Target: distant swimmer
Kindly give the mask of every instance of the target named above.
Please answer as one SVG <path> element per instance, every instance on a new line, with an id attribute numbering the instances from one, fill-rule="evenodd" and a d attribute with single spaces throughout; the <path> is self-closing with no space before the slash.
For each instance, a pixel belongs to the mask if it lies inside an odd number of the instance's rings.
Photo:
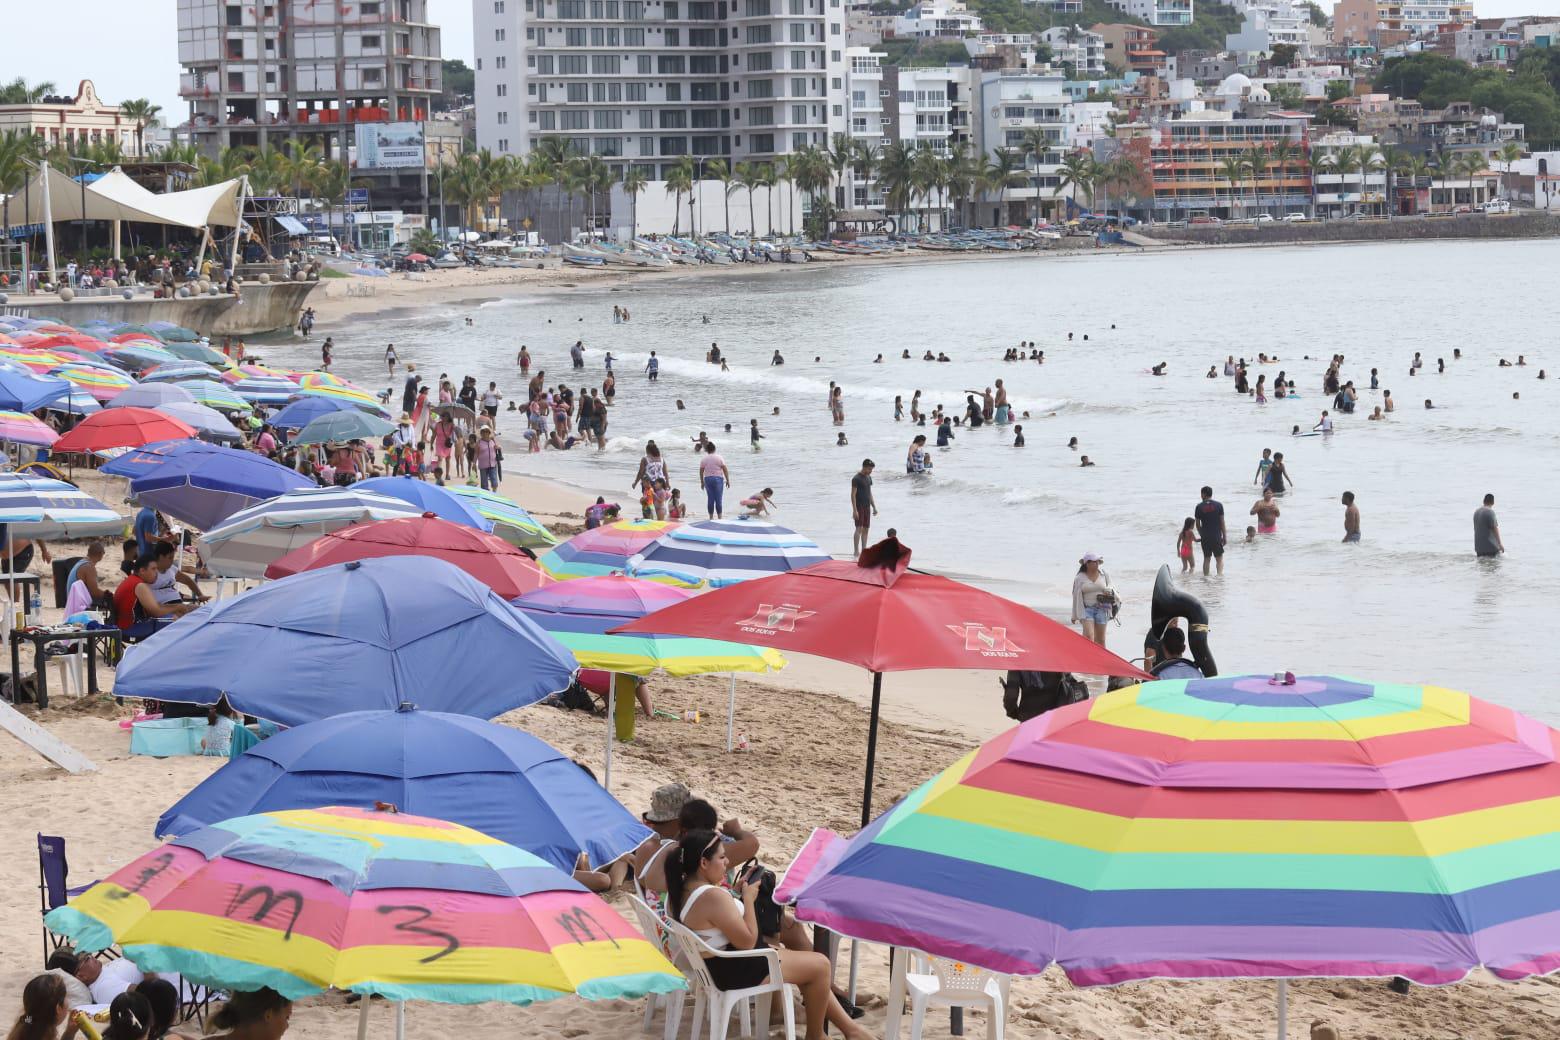
<path id="1" fill-rule="evenodd" d="M 1025 440 L 1022 425 L 1014 425 L 1014 436 L 1013 447 L 1017 448 L 1021 448 L 1025 446 Z"/>
<path id="2" fill-rule="evenodd" d="M 1342 495 L 1341 502 L 1345 508 L 1344 521 L 1345 534 L 1342 540 L 1345 543 L 1356 543 L 1360 541 L 1360 512 L 1358 507 L 1355 503 L 1355 494 L 1351 491 L 1345 491 Z"/>
<path id="3" fill-rule="evenodd" d="M 771 360 L 771 366 L 781 366 L 785 364 L 784 359 L 780 351 L 775 350 Z"/>
<path id="4" fill-rule="evenodd" d="M 1293 488 L 1293 482 L 1289 477 L 1282 452 L 1276 452 L 1266 478 L 1265 489 L 1270 490 L 1276 494 L 1284 494 L 1287 481 L 1289 487 Z"/>
<path id="5" fill-rule="evenodd" d="M 1165 370 L 1167 366 L 1167 362 L 1162 362 L 1153 366 L 1150 371 L 1155 376 L 1161 376 L 1165 375 Z"/>
<path id="6" fill-rule="evenodd" d="M 1381 406 L 1377 405 L 1372 412 L 1367 418 L 1369 420 L 1382 420 L 1384 417 Z"/>
<path id="7" fill-rule="evenodd" d="M 1267 474 L 1272 464 L 1272 448 L 1264 448 L 1256 470 L 1256 474 L 1252 483 L 1260 487 L 1265 486 Z"/>
<path id="8" fill-rule="evenodd" d="M 1211 365 L 1205 377 L 1206 378 L 1211 380 L 1219 378 L 1216 365 Z"/>
<path id="9" fill-rule="evenodd" d="M 751 449 L 756 452 L 761 450 L 760 441 L 764 438 L 759 429 L 757 418 L 750 420 L 750 441 Z"/>
<path id="10" fill-rule="evenodd" d="M 1075 451 L 1078 447 L 1078 438 L 1075 435 L 1068 440 L 1067 447 Z"/>
<path id="11" fill-rule="evenodd" d="M 901 357 L 903 359 L 912 359 L 908 348 L 903 350 Z"/>
<path id="12" fill-rule="evenodd" d="M 1275 500 L 1272 489 L 1268 488 L 1263 491 L 1262 497 L 1250 508 L 1250 515 L 1257 516 L 1257 528 L 1259 533 L 1266 534 L 1276 533 L 1276 526 L 1280 513 L 1279 503 Z"/>
<path id="13" fill-rule="evenodd" d="M 939 352 L 939 353 L 936 359 L 938 362 L 942 362 L 946 363 L 952 360 L 944 353 Z"/>
<path id="14" fill-rule="evenodd" d="M 1332 434 L 1334 430 L 1333 422 L 1328 411 L 1323 409 L 1320 419 L 1313 429 L 1324 434 Z"/>
<path id="15" fill-rule="evenodd" d="M 1391 396 L 1390 390 L 1383 390 L 1383 403 L 1382 408 L 1386 413 L 1390 413 L 1395 410 L 1395 406 Z"/>
<path id="16" fill-rule="evenodd" d="M 1096 464 L 1086 455 L 1082 455 L 1080 459 L 1080 467 L 1092 467 Z"/>
<path id="17" fill-rule="evenodd" d="M 923 356 L 922 361 L 936 361 L 937 359 L 935 355 L 928 349 Z"/>
<path id="18" fill-rule="evenodd" d="M 912 441 L 907 452 L 906 461 L 906 473 L 911 474 L 921 474 L 932 467 L 932 461 L 925 449 L 927 439 L 925 435 L 917 435 Z"/>
<path id="19" fill-rule="evenodd" d="M 1425 399 L 1424 403 L 1424 407 L 1426 410 L 1430 410 L 1434 408 L 1434 406 L 1431 399 Z"/>
<path id="20" fill-rule="evenodd" d="M 993 399 L 994 409 L 994 421 L 999 424 L 1005 424 L 1009 421 L 1011 412 L 1007 392 L 1002 379 L 996 379 L 995 383 L 996 391 Z"/>
<path id="21" fill-rule="evenodd" d="M 1411 364 L 1411 368 L 1416 369 L 1422 367 L 1423 363 L 1420 352 L 1415 351 Z"/>
<path id="22" fill-rule="evenodd" d="M 936 437 L 936 446 L 943 447 L 949 446 L 950 442 L 955 439 L 952 429 L 952 421 L 950 416 L 946 415 L 942 417 L 941 423 L 938 427 Z"/>
<path id="23" fill-rule="evenodd" d="M 883 356 L 880 352 L 875 358 L 873 364 L 879 364 L 883 362 Z"/>
<path id="24" fill-rule="evenodd" d="M 843 431 L 837 434 L 836 446 L 847 446 L 849 442 L 848 441 L 847 436 Z"/>

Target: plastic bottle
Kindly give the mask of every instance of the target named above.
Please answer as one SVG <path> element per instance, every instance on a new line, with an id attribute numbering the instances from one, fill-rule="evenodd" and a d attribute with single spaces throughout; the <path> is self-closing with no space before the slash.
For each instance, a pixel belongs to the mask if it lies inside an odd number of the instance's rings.
<path id="1" fill-rule="evenodd" d="M 31 596 L 29 602 L 29 609 L 30 621 L 36 623 L 41 617 L 41 596 L 35 591 Z"/>

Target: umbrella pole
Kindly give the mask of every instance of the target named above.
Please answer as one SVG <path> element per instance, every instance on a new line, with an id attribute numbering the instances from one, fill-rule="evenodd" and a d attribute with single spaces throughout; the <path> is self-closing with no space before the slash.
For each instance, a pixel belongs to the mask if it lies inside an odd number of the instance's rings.
<path id="1" fill-rule="evenodd" d="M 734 748 L 734 717 L 736 705 L 736 675 L 733 671 L 730 675 L 730 683 L 728 699 L 728 722 L 726 734 L 726 750 L 729 754 Z"/>
<path id="2" fill-rule="evenodd" d="M 396 1003 L 395 1034 L 396 1040 L 405 1040 L 405 1011 L 406 1005 L 404 1001 L 399 1001 Z"/>
<path id="3" fill-rule="evenodd" d="M 870 822 L 876 746 L 880 707 L 882 672 L 873 672 L 873 689 L 871 702 L 864 791 L 862 804 L 861 825 L 864 829 Z"/>
<path id="4" fill-rule="evenodd" d="M 368 995 L 365 994 L 360 997 L 360 1012 L 357 1031 L 357 1040 L 366 1040 L 367 1034 L 370 999 Z"/>
<path id="5" fill-rule="evenodd" d="M 1287 1034 L 1287 979 L 1279 979 L 1277 983 L 1277 1040 L 1286 1040 Z"/>
<path id="6" fill-rule="evenodd" d="M 608 673 L 608 690 L 606 702 L 606 737 L 603 786 L 605 790 L 610 791 L 613 742 L 615 722 L 615 689 L 616 673 Z"/>

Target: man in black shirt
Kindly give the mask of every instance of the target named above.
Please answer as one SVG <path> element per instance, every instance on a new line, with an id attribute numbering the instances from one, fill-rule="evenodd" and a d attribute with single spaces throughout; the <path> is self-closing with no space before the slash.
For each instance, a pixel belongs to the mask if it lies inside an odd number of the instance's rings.
<path id="1" fill-rule="evenodd" d="M 1221 503 L 1213 499 L 1211 486 L 1203 486 L 1201 490 L 1201 500 L 1194 510 L 1194 518 L 1197 525 L 1203 556 L 1203 573 L 1209 575 L 1211 561 L 1217 561 L 1217 573 L 1222 576 L 1223 570 L 1223 555 L 1227 537 L 1224 508 Z"/>
<path id="2" fill-rule="evenodd" d="M 877 513 L 872 491 L 872 473 L 875 465 L 871 459 L 865 459 L 859 472 L 851 477 L 851 495 L 854 527 L 853 546 L 853 553 L 858 555 L 869 545 L 868 536 L 871 516 Z"/>

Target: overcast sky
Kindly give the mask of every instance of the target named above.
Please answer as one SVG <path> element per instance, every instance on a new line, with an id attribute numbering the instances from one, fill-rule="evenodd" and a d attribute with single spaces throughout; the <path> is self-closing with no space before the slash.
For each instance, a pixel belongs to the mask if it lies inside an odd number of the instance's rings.
<path id="1" fill-rule="evenodd" d="M 0 78 L 24 77 L 30 82 L 53 81 L 62 92 L 72 93 L 80 79 L 92 79 L 100 96 L 110 102 L 145 96 L 163 107 L 166 122 L 177 124 L 187 118 L 187 106 L 179 97 L 174 0 L 0 0 Z M 443 56 L 462 59 L 472 65 L 472 0 L 429 0 L 431 19 L 442 27 Z M 1560 0 L 1474 0 L 1477 14 L 1490 17 L 1520 14 L 1560 15 Z M 1323 8 L 1331 10 L 1331 0 L 1321 0 Z"/>

